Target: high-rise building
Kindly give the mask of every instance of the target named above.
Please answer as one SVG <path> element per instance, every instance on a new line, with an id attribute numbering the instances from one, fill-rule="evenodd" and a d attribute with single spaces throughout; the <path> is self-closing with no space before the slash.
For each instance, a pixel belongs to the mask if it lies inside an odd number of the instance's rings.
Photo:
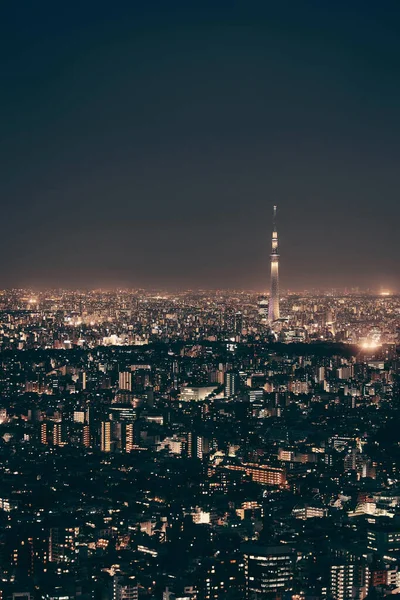
<path id="1" fill-rule="evenodd" d="M 102 421 L 101 424 L 101 440 L 100 447 L 102 452 L 110 452 L 111 450 L 111 422 L 109 421 Z"/>
<path id="2" fill-rule="evenodd" d="M 268 594 L 275 594 L 284 590 L 288 591 L 292 589 L 292 584 L 295 559 L 295 555 L 292 549 L 286 546 L 278 546 L 266 547 L 255 544 L 248 544 L 243 547 L 246 598 L 249 600 L 261 600 L 269 597 Z"/>
<path id="3" fill-rule="evenodd" d="M 212 600 L 226 598 L 243 598 L 243 584 L 242 569 L 238 566 L 241 562 L 240 557 L 233 553 L 221 553 L 217 556 L 204 562 L 203 569 L 200 585 L 202 594 L 200 597 L 206 600 Z"/>
<path id="4" fill-rule="evenodd" d="M 109 412 L 109 416 L 110 420 L 115 421 L 122 422 L 129 422 L 133 423 L 137 418 L 137 411 L 131 404 L 127 403 L 118 403 L 120 404 L 115 404 L 110 407 Z"/>
<path id="5" fill-rule="evenodd" d="M 209 439 L 202 435 L 197 434 L 193 432 L 189 431 L 187 439 L 187 447 L 188 457 L 191 458 L 203 459 L 210 451 L 210 446 Z"/>
<path id="6" fill-rule="evenodd" d="M 124 371 L 119 373 L 119 389 L 124 390 L 132 391 L 132 373 L 129 371 Z"/>
<path id="7" fill-rule="evenodd" d="M 65 444 L 66 434 L 65 425 L 60 422 L 51 423 L 53 422 L 43 422 L 41 425 L 41 443 L 46 445 L 50 444 L 56 446 L 61 446 Z"/>
<path id="8" fill-rule="evenodd" d="M 124 423 L 123 426 L 123 436 L 122 445 L 123 449 L 127 452 L 131 451 L 134 445 L 134 424 L 132 423 Z"/>
<path id="9" fill-rule="evenodd" d="M 73 418 L 74 422 L 79 423 L 84 423 L 85 421 L 85 411 L 83 410 L 75 410 L 73 413 Z"/>
<path id="10" fill-rule="evenodd" d="M 269 316 L 268 315 L 269 309 L 269 304 L 268 299 L 264 298 L 262 298 L 258 303 L 258 307 L 259 307 L 258 311 L 260 316 L 265 317 Z"/>
<path id="11" fill-rule="evenodd" d="M 72 526 L 68 526 L 66 527 L 51 527 L 49 533 L 49 539 L 48 558 L 49 562 L 59 563 L 65 560 L 70 560 L 71 555 L 73 555 L 75 551 L 75 539 L 80 529 Z"/>
<path id="12" fill-rule="evenodd" d="M 225 397 L 229 398 L 234 396 L 238 392 L 240 385 L 240 378 L 238 373 L 234 371 L 229 371 L 225 373 Z"/>
<path id="13" fill-rule="evenodd" d="M 49 540 L 49 562 L 60 562 L 62 553 L 61 534 L 59 527 L 55 527 L 50 529 Z"/>
<path id="14" fill-rule="evenodd" d="M 330 565 L 330 592 L 331 596 L 334 600 L 361 599 L 365 598 L 368 592 L 369 570 L 368 566 L 364 564 L 356 562 L 347 562 L 343 560 Z"/>
<path id="15" fill-rule="evenodd" d="M 82 390 L 86 390 L 87 380 L 86 372 L 81 372 L 79 376 L 80 385 Z"/>
<path id="16" fill-rule="evenodd" d="M 63 442 L 63 428 L 61 423 L 54 423 L 53 428 L 53 443 L 55 446 L 59 446 L 64 445 Z"/>
<path id="17" fill-rule="evenodd" d="M 91 443 L 90 436 L 90 428 L 88 424 L 84 424 L 83 426 L 82 435 L 82 444 L 86 447 L 90 447 L 90 441 Z"/>
<path id="18" fill-rule="evenodd" d="M 270 257 L 271 259 L 271 269 L 270 292 L 269 306 L 268 317 L 271 322 L 275 321 L 280 318 L 279 295 L 279 261 L 278 238 L 276 223 L 276 206 L 273 207 L 273 220 L 272 243 L 272 248 Z"/>
<path id="19" fill-rule="evenodd" d="M 115 574 L 113 580 L 113 593 L 112 600 L 138 600 L 138 585 L 135 577 L 130 577 L 119 574 Z"/>
<path id="20" fill-rule="evenodd" d="M 239 311 L 235 313 L 234 322 L 234 330 L 235 336 L 237 339 L 237 341 L 240 341 L 241 335 L 242 337 L 243 327 L 243 316 L 242 312 Z"/>
<path id="21" fill-rule="evenodd" d="M 48 443 L 48 438 L 47 423 L 45 422 L 44 421 L 41 425 L 41 443 L 47 445 Z"/>
<path id="22" fill-rule="evenodd" d="M 398 518 L 383 517 L 379 515 L 379 517 L 368 518 L 367 535 L 367 540 L 368 548 L 382 555 L 387 556 L 394 555 L 400 552 L 400 523 Z"/>

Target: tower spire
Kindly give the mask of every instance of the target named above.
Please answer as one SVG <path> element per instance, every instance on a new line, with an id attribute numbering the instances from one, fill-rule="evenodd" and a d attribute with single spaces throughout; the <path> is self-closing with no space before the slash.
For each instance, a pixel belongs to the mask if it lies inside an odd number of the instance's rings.
<path id="1" fill-rule="evenodd" d="M 273 205 L 273 220 L 272 241 L 271 256 L 270 254 L 271 264 L 271 277 L 270 294 L 268 315 L 271 322 L 276 321 L 280 317 L 279 302 L 279 261 L 278 238 L 276 219 L 277 205 Z"/>

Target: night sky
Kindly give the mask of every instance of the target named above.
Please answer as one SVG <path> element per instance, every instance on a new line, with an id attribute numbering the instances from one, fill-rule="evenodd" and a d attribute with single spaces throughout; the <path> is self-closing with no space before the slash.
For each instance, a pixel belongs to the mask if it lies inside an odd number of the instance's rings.
<path id="1" fill-rule="evenodd" d="M 80 2 L 3 0 L 0 10 L 0 111 L 1 197 L 0 286 L 49 286 L 210 287 L 265 290 L 269 285 L 269 259 L 272 204 L 278 203 L 282 287 L 298 291 L 310 286 L 391 288 L 399 290 L 400 216 L 400 2 L 317 1 L 235 2 L 196 0 Z"/>

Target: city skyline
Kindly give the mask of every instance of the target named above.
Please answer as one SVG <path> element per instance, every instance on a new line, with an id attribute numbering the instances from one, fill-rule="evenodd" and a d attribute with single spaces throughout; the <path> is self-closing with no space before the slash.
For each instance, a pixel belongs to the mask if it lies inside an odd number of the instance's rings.
<path id="1" fill-rule="evenodd" d="M 289 1 L 288 9 L 278 4 L 249 2 L 244 6 L 204 2 L 199 7 L 172 1 L 167 12 L 158 1 L 151 7 L 135 2 L 110 4 L 87 2 L 79 11 L 43 2 L 33 10 L 27 1 L 21 10 L 10 2 L 3 11 L 1 68 L 3 76 L 0 118 L 2 130 L 0 145 L 4 175 L 0 187 L 0 195 L 7 224 L 0 241 L 0 286 L 180 287 L 264 289 L 263 274 L 269 251 L 265 232 L 273 203 L 280 206 L 281 243 L 285 249 L 285 266 L 281 278 L 282 289 L 349 287 L 399 290 L 397 262 L 399 247 L 396 225 L 400 217 L 397 195 L 400 84 L 397 76 L 400 54 L 397 33 L 399 7 L 365 3 L 359 8 L 340 1 L 329 7 Z"/>
<path id="2" fill-rule="evenodd" d="M 14 290 L 23 291 L 33 296 L 38 294 L 47 292 L 50 294 L 55 291 L 67 291 L 81 293 L 92 293 L 97 291 L 114 293 L 123 292 L 136 293 L 143 292 L 157 294 L 165 294 L 172 297 L 175 294 L 188 293 L 192 292 L 197 293 L 224 294 L 228 293 L 239 294 L 254 294 L 263 297 L 270 297 L 270 272 L 267 277 L 263 277 L 265 283 L 258 288 L 211 287 L 191 286 L 193 287 L 139 286 L 69 286 L 65 285 L 45 286 L 13 286 L 0 288 L 0 295 Z M 335 294 L 344 296 L 348 295 L 385 296 L 396 296 L 400 294 L 397 290 L 385 287 L 373 288 L 363 288 L 359 286 L 315 287 L 292 289 L 280 287 L 280 296 L 300 296 L 325 295 L 329 296 Z M 267 261 L 267 268 L 271 264 Z"/>
<path id="3" fill-rule="evenodd" d="M 0 133 L 2 233 L 0 237 L 0 600 L 388 600 L 400 595 L 400 294 L 399 263 L 400 3 L 299 0 L 167 0 L 86 0 L 79 2 L 4 2 L 0 12 Z"/>

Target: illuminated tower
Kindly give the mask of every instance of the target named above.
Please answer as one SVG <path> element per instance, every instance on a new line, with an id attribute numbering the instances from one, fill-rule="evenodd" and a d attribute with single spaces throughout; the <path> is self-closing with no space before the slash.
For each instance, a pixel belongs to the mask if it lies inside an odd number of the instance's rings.
<path id="1" fill-rule="evenodd" d="M 271 272 L 270 293 L 268 317 L 271 322 L 278 320 L 280 315 L 279 306 L 279 263 L 278 236 L 276 226 L 276 205 L 273 208 L 273 225 L 272 240 L 271 263 Z"/>

